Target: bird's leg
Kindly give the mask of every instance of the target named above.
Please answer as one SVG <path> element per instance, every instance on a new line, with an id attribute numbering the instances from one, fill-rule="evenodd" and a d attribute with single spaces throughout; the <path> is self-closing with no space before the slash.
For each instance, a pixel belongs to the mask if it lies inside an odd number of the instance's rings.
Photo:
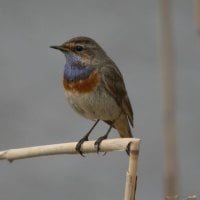
<path id="1" fill-rule="evenodd" d="M 84 137 L 80 140 L 79 141 L 76 146 L 76 150 L 80 155 L 84 157 L 83 152 L 82 154 L 81 148 L 82 144 L 86 141 L 88 141 L 88 138 L 90 134 L 100 120 L 99 119 L 97 120 L 96 121 L 94 124 Z"/>
<path id="2" fill-rule="evenodd" d="M 112 125 L 110 125 L 108 130 L 107 130 L 106 134 L 100 137 L 95 141 L 94 145 L 97 146 L 97 153 L 99 153 L 100 149 L 100 145 L 103 140 L 107 139 L 108 135 L 110 132 L 112 128 Z"/>

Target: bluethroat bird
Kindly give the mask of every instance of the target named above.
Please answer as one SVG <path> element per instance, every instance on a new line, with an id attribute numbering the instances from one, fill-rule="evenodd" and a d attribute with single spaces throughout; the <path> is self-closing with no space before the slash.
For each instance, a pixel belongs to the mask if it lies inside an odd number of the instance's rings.
<path id="1" fill-rule="evenodd" d="M 106 134 L 96 140 L 95 144 L 97 147 L 97 153 L 100 149 L 100 144 L 102 140 L 107 139 L 108 135 L 112 128 L 114 128 L 118 130 L 120 136 L 124 138 L 129 137 L 133 137 L 131 131 L 129 124 L 133 127 L 133 113 L 122 75 L 117 66 L 100 46 L 93 39 L 86 37 L 76 37 L 71 39 L 59 46 L 51 46 L 51 48 L 59 50 L 65 55 L 66 63 L 64 67 L 63 85 L 69 103 L 75 111 L 84 117 L 95 121 L 95 123 L 84 137 L 76 144 L 76 151 L 83 155 L 81 151 L 81 145 L 86 141 L 87 141 L 90 134 L 100 120 L 105 121 L 109 126 Z"/>

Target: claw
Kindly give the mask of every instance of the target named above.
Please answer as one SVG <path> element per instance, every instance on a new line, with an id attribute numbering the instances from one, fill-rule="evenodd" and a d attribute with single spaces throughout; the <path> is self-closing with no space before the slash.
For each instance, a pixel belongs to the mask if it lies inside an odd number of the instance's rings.
<path id="1" fill-rule="evenodd" d="M 109 134 L 112 128 L 111 124 L 109 128 L 106 133 L 106 134 L 100 137 L 95 141 L 94 145 L 97 146 L 97 155 L 99 153 L 100 149 L 100 145 L 102 141 L 108 138 L 108 134 Z M 105 152 L 104 155 L 106 154 Z"/>
<path id="2" fill-rule="evenodd" d="M 126 148 L 126 152 L 129 157 L 130 155 L 130 148 L 131 142 L 129 142 Z"/>
<path id="3" fill-rule="evenodd" d="M 85 157 L 83 154 L 82 150 L 81 152 L 81 147 L 84 142 L 90 140 L 88 138 L 90 134 L 95 127 L 99 121 L 99 118 L 91 128 L 87 134 L 78 142 L 75 148 L 78 153 L 83 157 Z"/>
<path id="4" fill-rule="evenodd" d="M 103 135 L 105 136 L 100 137 L 96 140 L 94 144 L 97 148 L 97 155 L 100 151 L 100 145 L 103 140 L 107 139 L 107 135 Z"/>
<path id="5" fill-rule="evenodd" d="M 81 147 L 84 142 L 87 141 L 88 141 L 88 137 L 83 137 L 77 144 L 75 148 L 78 153 L 83 157 L 85 157 L 82 151 L 81 152 Z"/>
<path id="6" fill-rule="evenodd" d="M 107 153 L 108 152 L 104 152 L 102 156 L 105 156 Z"/>

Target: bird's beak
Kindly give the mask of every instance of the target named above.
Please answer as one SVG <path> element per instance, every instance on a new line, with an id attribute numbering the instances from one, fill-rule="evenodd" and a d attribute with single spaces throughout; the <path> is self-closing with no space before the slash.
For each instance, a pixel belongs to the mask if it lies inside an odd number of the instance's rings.
<path id="1" fill-rule="evenodd" d="M 66 47 L 65 49 L 62 45 L 60 46 L 50 46 L 50 48 L 56 49 L 62 51 L 62 52 L 67 50 L 66 49 Z"/>

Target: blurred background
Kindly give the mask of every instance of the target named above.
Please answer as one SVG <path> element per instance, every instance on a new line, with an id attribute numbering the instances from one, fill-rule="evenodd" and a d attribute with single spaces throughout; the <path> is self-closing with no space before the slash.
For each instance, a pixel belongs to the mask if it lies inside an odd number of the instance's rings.
<path id="1" fill-rule="evenodd" d="M 62 54 L 49 48 L 50 45 L 58 45 L 73 37 L 83 35 L 95 39 L 115 62 L 123 73 L 129 95 L 135 114 L 135 124 L 134 135 L 142 139 L 139 162 L 137 199 L 162 199 L 164 191 L 164 152 L 163 119 L 163 87 L 161 57 L 160 17 L 158 0 L 127 0 L 123 1 L 115 0 L 100 1 L 88 0 L 33 0 L 0 0 L 0 150 L 55 143 L 78 141 L 89 129 L 93 123 L 76 114 L 66 102 L 62 85 L 62 75 L 65 59 Z M 0 161 L 0 198 L 4 200 L 39 199 L 46 200 L 53 199 L 64 200 L 91 199 L 95 200 L 108 199 L 123 199 L 125 178 L 128 162 L 128 158 L 125 152 L 113 152 L 104 156 L 88 155 L 84 158 L 78 155 L 74 156 L 53 156 L 16 161 L 11 164 L 5 161 Z M 200 177 L 199 168 L 200 164 L 199 147 L 200 136 L 199 132 L 200 128 L 200 91 L 200 61 L 199 46 L 195 29 L 193 1 L 183 0 L 173 0 L 171 16 L 173 20 L 174 69 L 175 83 L 175 105 L 177 134 L 178 178 L 178 191 L 181 199 L 191 194 L 199 194 Z M 108 125 L 101 123 L 93 132 L 91 139 L 95 139 L 104 134 Z M 113 130 L 109 137 L 118 137 L 117 131 Z"/>

